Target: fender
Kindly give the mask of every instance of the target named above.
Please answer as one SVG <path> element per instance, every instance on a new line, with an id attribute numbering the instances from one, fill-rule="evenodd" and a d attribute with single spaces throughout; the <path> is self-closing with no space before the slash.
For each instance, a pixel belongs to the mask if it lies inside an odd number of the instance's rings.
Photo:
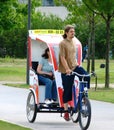
<path id="1" fill-rule="evenodd" d="M 33 92 L 33 93 L 35 97 L 35 104 L 38 104 L 38 100 L 36 96 L 35 90 L 33 88 L 29 88 L 30 91 Z"/>

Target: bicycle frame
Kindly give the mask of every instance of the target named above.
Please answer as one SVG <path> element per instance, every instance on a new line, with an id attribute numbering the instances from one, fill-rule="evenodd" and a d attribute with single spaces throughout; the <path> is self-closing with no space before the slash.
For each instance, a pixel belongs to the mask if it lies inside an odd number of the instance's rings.
<path id="1" fill-rule="evenodd" d="M 71 114 L 72 117 L 73 115 L 73 114 L 77 113 L 78 115 L 76 119 L 73 119 L 73 123 L 74 121 L 75 123 L 79 121 L 80 127 L 83 129 L 81 130 L 85 130 L 89 127 L 91 119 L 91 107 L 90 102 L 88 98 L 88 92 L 87 83 L 88 85 L 87 81 L 84 81 L 84 77 L 92 75 L 93 73 L 86 75 L 81 75 L 75 72 L 73 72 L 71 73 L 76 75 L 75 77 L 79 76 L 83 77 L 81 82 L 80 80 L 79 83 L 79 87 L 77 88 L 77 85 L 76 87 L 74 83 L 73 90 L 77 89 L 75 90 L 79 89 L 78 90 L 77 93 L 78 91 L 77 97 L 78 95 L 77 99 L 74 100 L 75 104 L 74 102 L 75 106 Z M 76 97 L 76 93 L 77 92 L 73 91 L 74 97 Z M 86 123 L 83 122 L 83 120 L 87 120 L 85 121 Z"/>
<path id="2" fill-rule="evenodd" d="M 82 106 L 81 101 L 83 96 L 88 97 L 88 92 L 87 85 L 87 81 L 82 80 L 84 81 L 79 81 L 78 79 L 79 85 L 77 85 L 74 83 L 78 81 L 76 80 L 74 80 L 73 91 L 73 97 L 75 97 L 74 100 L 74 111 L 76 112 L 78 105 L 79 103 L 80 105 L 80 111 L 82 109 L 81 106 Z"/>

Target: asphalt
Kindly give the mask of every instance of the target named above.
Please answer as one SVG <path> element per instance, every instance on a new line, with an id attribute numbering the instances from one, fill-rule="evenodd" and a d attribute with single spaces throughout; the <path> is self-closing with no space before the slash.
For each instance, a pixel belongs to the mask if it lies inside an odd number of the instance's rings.
<path id="1" fill-rule="evenodd" d="M 38 112 L 37 117 L 34 123 L 29 123 L 26 117 L 26 102 L 29 91 L 28 89 L 22 89 L 18 88 L 10 87 L 0 84 L 0 119 L 3 120 L 16 124 L 30 128 L 33 130 L 49 130 L 47 129 L 54 130 L 61 130 L 59 129 L 66 130 L 81 130 L 78 123 L 76 124 L 71 121 L 67 122 L 61 117 L 60 118 L 60 114 L 56 113 L 57 114 L 43 113 L 39 113 Z M 87 129 L 90 130 L 114 130 L 114 104 L 96 101 L 91 100 L 92 112 L 92 117 L 90 127 Z"/>

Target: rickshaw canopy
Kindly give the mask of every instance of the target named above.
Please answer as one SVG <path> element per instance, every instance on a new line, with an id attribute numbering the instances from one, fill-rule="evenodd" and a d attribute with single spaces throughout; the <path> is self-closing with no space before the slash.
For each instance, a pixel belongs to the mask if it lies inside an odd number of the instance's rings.
<path id="1" fill-rule="evenodd" d="M 47 30 L 41 29 L 43 30 L 29 30 L 29 37 L 32 39 L 37 40 L 43 42 L 45 42 L 47 44 L 57 44 L 63 39 L 62 36 L 62 34 L 65 32 L 62 30 L 50 30 L 52 29 Z"/>
<path id="2" fill-rule="evenodd" d="M 54 68 L 54 72 L 56 83 L 57 89 L 58 91 L 59 103 L 62 108 L 63 104 L 62 99 L 63 88 L 61 78 L 61 74 L 59 71 L 58 73 L 59 56 L 59 44 L 63 39 L 62 34 L 63 36 L 64 32 L 63 30 L 54 30 L 48 29 L 50 30 L 41 29 L 39 30 L 29 30 L 29 40 L 28 45 L 29 43 L 29 64 L 30 68 L 33 68 L 33 62 L 37 62 L 38 63 L 40 61 L 41 57 L 42 54 L 47 47 L 49 47 L 50 52 L 52 60 L 53 68 Z M 78 64 L 81 65 L 82 59 L 82 47 L 80 41 L 75 37 L 72 39 L 76 46 L 76 59 Z M 33 86 L 34 86 L 34 83 L 36 83 L 36 86 L 40 86 L 37 83 L 38 80 L 37 77 L 34 72 L 30 70 L 30 85 Z M 42 95 L 45 90 L 43 90 L 41 95 Z M 73 104 L 71 101 L 71 106 L 73 106 Z M 38 99 L 36 97 L 37 101 L 38 103 Z M 34 80 L 35 79 L 37 80 Z"/>

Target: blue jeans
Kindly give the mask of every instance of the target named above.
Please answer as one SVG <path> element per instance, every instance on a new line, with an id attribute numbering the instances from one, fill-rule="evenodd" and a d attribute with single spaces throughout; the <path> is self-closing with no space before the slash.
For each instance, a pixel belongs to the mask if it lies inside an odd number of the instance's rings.
<path id="1" fill-rule="evenodd" d="M 45 99 L 50 99 L 57 100 L 57 93 L 56 84 L 55 80 L 50 80 L 50 79 L 40 75 L 38 75 L 38 79 L 41 83 L 45 85 L 46 89 L 45 87 Z"/>

